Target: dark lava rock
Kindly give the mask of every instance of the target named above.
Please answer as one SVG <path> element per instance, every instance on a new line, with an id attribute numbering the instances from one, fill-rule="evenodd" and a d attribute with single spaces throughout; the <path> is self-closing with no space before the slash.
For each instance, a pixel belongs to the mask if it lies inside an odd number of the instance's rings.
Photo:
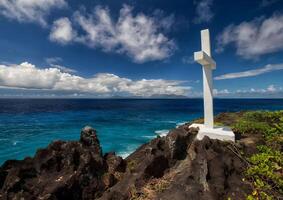
<path id="1" fill-rule="evenodd" d="M 110 167 L 107 160 L 103 157 L 100 145 L 95 130 L 90 127 L 85 127 L 81 133 L 80 141 L 70 142 L 56 141 L 52 143 L 45 149 L 38 150 L 34 158 L 27 158 L 21 161 L 6 161 L 0 169 L 0 199 L 23 199 L 27 200 L 38 199 L 48 199 L 52 200 L 61 199 L 73 200 L 88 199 L 95 199 L 102 195 L 105 190 L 116 183 L 115 178 L 113 174 L 116 170 L 123 171 L 122 163 L 123 159 L 115 155 L 111 155 L 111 159 L 115 162 L 115 167 Z M 111 173 L 107 172 L 111 168 Z"/>
<path id="2" fill-rule="evenodd" d="M 234 143 L 223 142 L 216 140 L 212 140 L 206 137 L 201 141 L 195 140 L 197 129 L 189 129 L 187 124 L 171 131 L 167 136 L 155 139 L 149 143 L 142 146 L 127 158 L 127 170 L 122 180 L 106 191 L 99 199 L 104 200 L 148 199 L 172 200 L 172 199 L 185 200 L 206 199 L 204 200 L 225 199 L 231 198 L 234 199 L 245 199 L 245 195 L 251 191 L 251 186 L 242 181 L 243 176 L 242 174 L 246 167 L 246 163 L 241 160 L 233 151 Z"/>
<path id="3" fill-rule="evenodd" d="M 235 153 L 239 147 L 242 151 L 251 151 L 248 147 L 250 143 L 247 139 L 237 144 L 210 139 L 206 137 L 201 141 L 195 140 L 198 129 L 189 128 L 189 123 L 173 130 L 165 137 L 159 137 L 143 145 L 124 160 L 112 152 L 103 155 L 95 130 L 87 126 L 82 130 L 80 140 L 70 142 L 56 141 L 50 144 L 47 148 L 39 150 L 33 158 L 27 158 L 21 161 L 12 160 L 4 163 L 0 170 L 0 199 L 7 200 L 13 199 L 36 200 L 91 200 L 95 199 L 108 200 L 151 199 L 159 199 L 166 200 L 172 199 L 185 200 L 204 199 L 208 200 L 221 199 L 245 199 L 245 194 L 251 193 L 251 186 L 241 180 L 247 164 Z"/>

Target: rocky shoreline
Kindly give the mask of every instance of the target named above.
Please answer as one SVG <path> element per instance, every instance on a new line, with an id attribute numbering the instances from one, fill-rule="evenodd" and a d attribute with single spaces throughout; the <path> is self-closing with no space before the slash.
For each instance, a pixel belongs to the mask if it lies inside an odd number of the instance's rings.
<path id="1" fill-rule="evenodd" d="M 244 180 L 243 173 L 247 166 L 246 160 L 242 159 L 241 154 L 250 155 L 256 152 L 256 145 L 261 142 L 260 137 L 248 136 L 243 137 L 235 143 L 212 140 L 207 137 L 200 141 L 194 139 L 199 130 L 193 128 L 189 128 L 190 122 L 170 131 L 166 137 L 158 137 L 143 145 L 125 159 L 118 156 L 113 152 L 103 154 L 95 130 L 90 127 L 85 127 L 81 133 L 80 140 L 71 142 L 57 141 L 52 142 L 47 148 L 38 150 L 33 158 L 28 157 L 21 161 L 13 160 L 6 161 L 0 168 L 0 199 L 6 200 L 13 199 L 20 199 L 31 200 L 35 199 L 46 200 L 81 200 L 100 199 L 115 200 L 138 199 L 176 199 L 180 200 L 195 199 L 245 199 L 247 194 L 252 193 L 252 185 Z M 221 121 L 228 125 L 233 121 L 228 115 L 223 114 L 216 116 L 216 121 Z"/>

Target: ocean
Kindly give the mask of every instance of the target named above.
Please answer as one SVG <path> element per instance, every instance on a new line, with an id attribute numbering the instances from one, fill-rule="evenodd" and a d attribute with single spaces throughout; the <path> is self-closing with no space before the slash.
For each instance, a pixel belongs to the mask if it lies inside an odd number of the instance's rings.
<path id="1" fill-rule="evenodd" d="M 125 157 L 141 145 L 156 137 L 157 134 L 164 135 L 171 129 L 183 123 L 203 116 L 203 99 L 98 99 L 0 99 L 0 164 L 9 159 L 22 159 L 27 156 L 33 156 L 37 149 L 45 147 L 51 142 L 55 140 L 79 140 L 81 129 L 86 125 L 91 126 L 97 130 L 100 142 L 104 152 L 114 151 L 119 155 Z M 214 99 L 214 108 L 215 114 L 222 112 L 248 110 L 283 110 L 283 99 Z"/>

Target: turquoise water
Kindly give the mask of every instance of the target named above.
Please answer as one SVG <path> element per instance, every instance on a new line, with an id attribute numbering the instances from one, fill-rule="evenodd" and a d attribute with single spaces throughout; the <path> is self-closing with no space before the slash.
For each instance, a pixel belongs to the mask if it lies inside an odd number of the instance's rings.
<path id="1" fill-rule="evenodd" d="M 9 159 L 22 159 L 26 156 L 32 156 L 38 148 L 47 146 L 52 140 L 75 140 L 79 139 L 81 129 L 87 125 L 94 127 L 98 132 L 99 138 L 104 152 L 115 151 L 122 156 L 126 156 L 133 151 L 140 145 L 148 141 L 156 136 L 156 132 L 161 134 L 181 123 L 203 116 L 203 104 L 201 99 L 158 100 L 116 100 L 104 99 L 98 100 L 78 99 L 3 99 L 0 102 L 0 164 Z M 265 110 L 276 110 L 283 109 L 283 99 L 215 99 L 215 113 L 229 111 L 252 110 L 264 109 Z"/>

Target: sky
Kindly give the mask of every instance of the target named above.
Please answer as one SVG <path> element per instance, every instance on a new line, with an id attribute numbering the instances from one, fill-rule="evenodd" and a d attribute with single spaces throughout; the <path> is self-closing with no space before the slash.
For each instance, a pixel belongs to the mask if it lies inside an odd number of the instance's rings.
<path id="1" fill-rule="evenodd" d="M 224 98 L 283 98 L 283 0 L 240 0 L 236 1 L 214 0 L 91 0 L 0 0 L 0 97 L 23 98 L 27 97 L 52 98 L 100 98 L 123 97 L 155 98 L 164 97 L 202 97 L 202 72 L 201 65 L 193 61 L 193 53 L 201 49 L 200 38 L 200 31 L 208 28 L 210 32 L 212 52 L 212 56 L 216 63 L 216 68 L 213 72 L 214 93 L 215 97 Z"/>

